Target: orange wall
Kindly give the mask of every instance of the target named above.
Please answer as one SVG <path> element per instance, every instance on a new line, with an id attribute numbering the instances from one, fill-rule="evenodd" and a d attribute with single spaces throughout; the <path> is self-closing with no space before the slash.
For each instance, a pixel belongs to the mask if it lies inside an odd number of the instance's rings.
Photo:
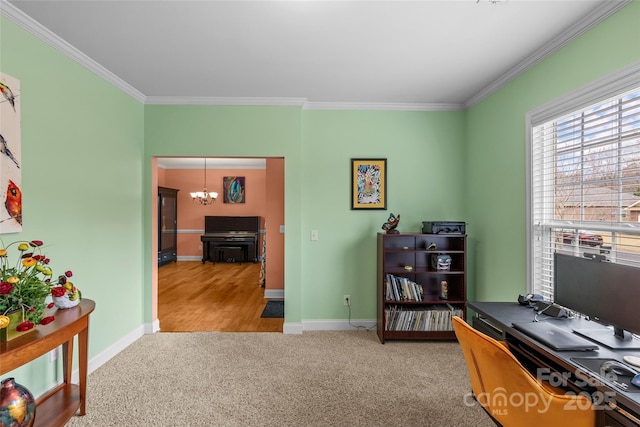
<path id="1" fill-rule="evenodd" d="M 190 196 L 190 191 L 201 191 L 204 183 L 203 170 L 177 169 L 166 169 L 164 182 L 166 187 L 178 189 L 178 257 L 195 256 L 201 257 L 202 253 L 200 236 L 204 230 L 204 216 L 265 216 L 266 211 L 265 202 L 265 184 L 266 170 L 207 170 L 207 190 L 218 192 L 219 196 L 215 203 L 206 206 L 194 203 Z M 245 204 L 233 204 L 223 203 L 223 180 L 224 176 L 245 176 Z"/>
<path id="2" fill-rule="evenodd" d="M 280 233 L 280 225 L 284 225 L 284 158 L 268 158 L 267 163 L 266 192 L 267 196 L 266 205 L 266 218 L 267 256 L 265 289 L 284 289 L 284 233 Z"/>
<path id="3" fill-rule="evenodd" d="M 214 204 L 205 206 L 194 203 L 189 195 L 190 191 L 201 191 L 204 184 L 204 174 L 202 169 L 158 169 L 158 185 L 179 190 L 178 195 L 178 227 L 177 244 L 179 257 L 202 257 L 202 245 L 200 237 L 204 230 L 204 217 L 220 215 L 227 216 L 263 216 L 266 221 L 267 252 L 266 289 L 282 289 L 284 285 L 284 235 L 279 232 L 280 225 L 284 225 L 284 159 L 267 159 L 267 169 L 257 170 L 252 169 L 234 170 L 215 169 L 207 171 L 206 179 L 208 191 L 219 192 L 219 197 Z M 223 202 L 223 180 L 224 176 L 245 176 L 245 204 L 229 204 Z"/>

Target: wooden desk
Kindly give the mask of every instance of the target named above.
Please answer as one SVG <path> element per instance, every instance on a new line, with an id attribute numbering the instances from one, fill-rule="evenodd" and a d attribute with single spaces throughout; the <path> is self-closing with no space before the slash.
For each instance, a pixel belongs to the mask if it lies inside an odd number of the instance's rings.
<path id="1" fill-rule="evenodd" d="M 37 400 L 36 416 L 34 425 L 38 427 L 63 427 L 76 412 L 80 415 L 86 415 L 86 387 L 88 360 L 88 338 L 89 316 L 95 308 L 95 302 L 89 299 L 83 299 L 77 307 L 54 311 L 55 320 L 50 324 L 37 326 L 36 330 L 7 342 L 0 343 L 0 376 L 31 361 L 62 345 L 63 377 L 63 383 L 55 387 Z M 73 351 L 73 342 L 76 335 L 78 336 L 79 370 L 79 385 L 71 384 Z"/>
<path id="2" fill-rule="evenodd" d="M 570 387 L 576 378 L 576 386 L 581 388 L 586 383 L 596 391 L 595 397 L 607 397 L 596 402 L 598 426 L 613 426 L 634 427 L 640 425 L 640 391 L 623 391 L 597 372 L 587 369 L 576 362 L 575 358 L 592 358 L 622 361 L 624 355 L 632 355 L 640 357 L 640 350 L 624 350 L 612 349 L 602 346 L 596 351 L 585 352 L 567 351 L 556 351 L 514 329 L 511 323 L 533 321 L 535 316 L 534 310 L 514 302 L 468 302 L 467 307 L 476 313 L 472 320 L 475 328 L 497 339 L 506 341 L 512 353 L 522 360 L 526 359 L 531 365 L 559 374 L 558 378 L 566 378 Z M 603 328 L 600 324 L 580 318 L 570 319 L 554 319 L 540 314 L 537 319 L 552 322 L 565 330 Z M 578 388 L 573 392 L 580 392 Z"/>

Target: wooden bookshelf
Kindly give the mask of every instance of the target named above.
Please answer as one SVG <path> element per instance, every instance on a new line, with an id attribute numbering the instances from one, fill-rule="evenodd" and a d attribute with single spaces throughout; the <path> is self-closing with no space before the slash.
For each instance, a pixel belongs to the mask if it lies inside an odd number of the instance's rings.
<path id="1" fill-rule="evenodd" d="M 466 234 L 391 234 L 379 233 L 377 240 L 377 331 L 380 341 L 400 339 L 419 340 L 425 339 L 442 340 L 456 339 L 450 319 L 453 314 L 465 318 L 466 294 Z M 439 269 L 437 263 L 438 254 L 450 258 L 451 262 L 448 269 Z M 443 280 L 447 283 L 447 299 L 441 298 Z"/>

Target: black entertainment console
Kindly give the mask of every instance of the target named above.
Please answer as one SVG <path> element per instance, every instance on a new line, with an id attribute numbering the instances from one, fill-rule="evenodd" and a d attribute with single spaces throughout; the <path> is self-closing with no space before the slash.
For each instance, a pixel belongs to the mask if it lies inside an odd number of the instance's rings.
<path id="1" fill-rule="evenodd" d="M 595 367 L 603 360 L 623 361 L 623 357 L 627 355 L 640 357 L 640 350 L 630 348 L 624 349 L 614 349 L 603 346 L 594 351 L 556 351 L 520 332 L 512 327 L 513 323 L 534 321 L 537 313 L 532 309 L 514 302 L 469 302 L 466 307 L 474 312 L 472 323 L 475 328 L 496 339 L 506 342 L 513 354 L 520 359 L 524 366 L 530 369 L 534 375 L 544 372 L 551 377 L 564 381 L 567 391 L 575 393 L 584 392 L 591 393 L 594 398 L 594 404 L 597 410 L 597 426 L 618 426 L 629 427 L 640 426 L 640 387 L 626 386 L 599 372 Z M 598 323 L 581 318 L 555 318 L 537 315 L 538 321 L 551 322 L 555 325 L 570 332 L 576 329 L 597 329 L 611 331 Z"/>

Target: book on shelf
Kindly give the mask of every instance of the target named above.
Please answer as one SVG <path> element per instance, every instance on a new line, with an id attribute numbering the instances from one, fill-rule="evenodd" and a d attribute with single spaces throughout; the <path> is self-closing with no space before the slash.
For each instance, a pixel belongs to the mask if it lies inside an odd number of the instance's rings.
<path id="1" fill-rule="evenodd" d="M 409 280 L 406 277 L 396 276 L 390 274 L 386 274 L 385 281 L 385 299 L 395 301 L 414 301 L 418 302 L 422 301 L 423 295 L 423 287 L 417 283 Z"/>
<path id="2" fill-rule="evenodd" d="M 449 304 L 443 305 L 433 305 L 422 307 L 409 307 L 391 304 L 385 308 L 385 330 L 390 331 L 453 331 L 452 317 L 457 316 L 462 317 L 463 308 L 454 307 Z"/>

